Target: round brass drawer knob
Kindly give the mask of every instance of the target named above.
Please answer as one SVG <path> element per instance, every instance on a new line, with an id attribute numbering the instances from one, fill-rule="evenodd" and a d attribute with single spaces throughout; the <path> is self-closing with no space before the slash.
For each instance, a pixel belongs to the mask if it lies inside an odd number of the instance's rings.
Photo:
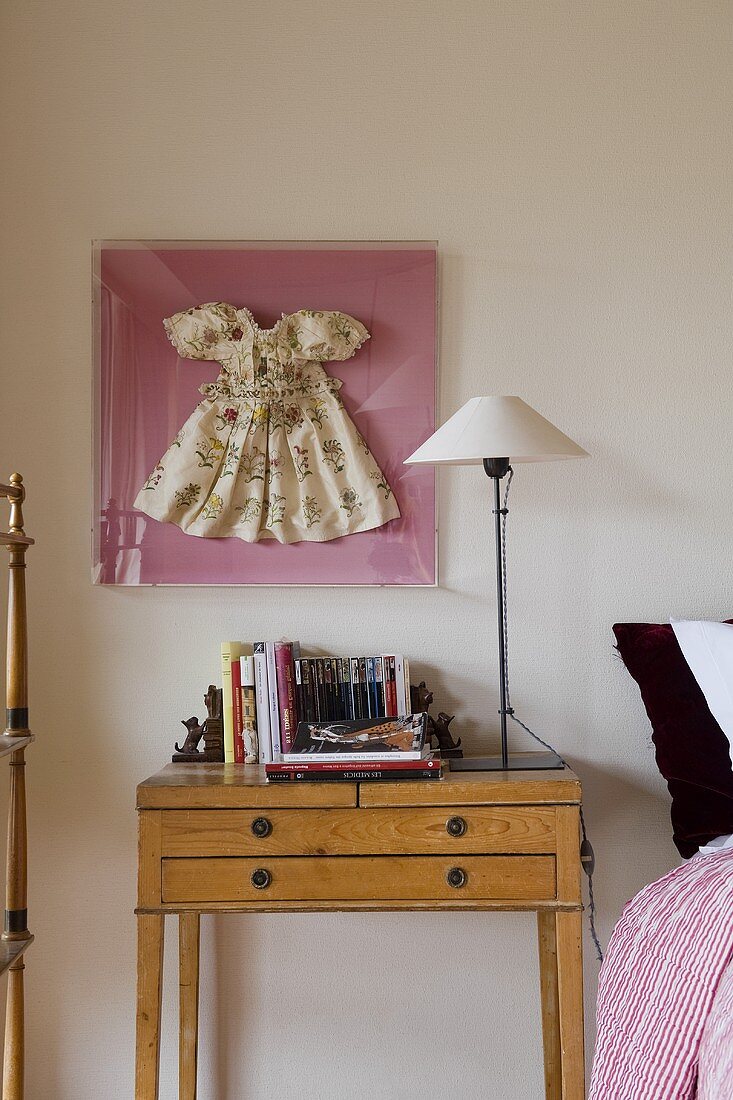
<path id="1" fill-rule="evenodd" d="M 457 889 L 463 887 L 467 881 L 467 873 L 461 867 L 454 867 L 449 870 L 446 877 L 447 883 L 452 887 Z"/>
<path id="2" fill-rule="evenodd" d="M 455 837 L 462 837 L 467 831 L 467 823 L 461 816 L 454 816 L 449 818 L 446 824 L 446 830 L 449 835 Z"/>
<path id="3" fill-rule="evenodd" d="M 269 871 L 263 868 L 258 868 L 251 873 L 251 884 L 257 889 L 266 889 L 271 883 L 272 877 Z"/>
<path id="4" fill-rule="evenodd" d="M 264 838 L 268 836 L 272 833 L 272 824 L 266 817 L 258 817 L 253 820 L 251 827 L 252 833 L 259 838 Z"/>

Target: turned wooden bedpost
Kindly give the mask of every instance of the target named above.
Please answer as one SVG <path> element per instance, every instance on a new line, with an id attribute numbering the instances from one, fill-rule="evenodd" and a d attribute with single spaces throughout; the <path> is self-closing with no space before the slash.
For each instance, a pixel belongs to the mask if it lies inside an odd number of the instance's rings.
<path id="1" fill-rule="evenodd" d="M 22 509 L 25 493 L 21 475 L 15 473 L 10 476 L 10 485 L 3 487 L 10 502 L 10 536 L 16 536 L 23 541 L 8 546 L 10 561 L 8 603 L 6 709 L 6 734 L 12 736 L 28 736 L 28 677 L 27 622 L 25 578 L 27 544 L 24 537 Z"/>
<path id="2" fill-rule="evenodd" d="M 22 505 L 26 495 L 21 475 L 14 473 L 0 491 L 10 502 L 10 524 L 8 542 L 10 561 L 8 607 L 6 703 L 6 737 L 26 737 L 30 734 L 28 716 L 28 667 L 25 574 L 28 540 L 23 529 Z M 27 846 L 24 748 L 19 748 L 10 757 L 10 794 L 8 816 L 6 902 L 3 941 L 15 941 L 31 939 L 27 924 Z M 2 1100 L 22 1100 L 24 1093 L 24 1015 L 23 956 L 19 955 L 9 967 L 3 1069 Z"/>

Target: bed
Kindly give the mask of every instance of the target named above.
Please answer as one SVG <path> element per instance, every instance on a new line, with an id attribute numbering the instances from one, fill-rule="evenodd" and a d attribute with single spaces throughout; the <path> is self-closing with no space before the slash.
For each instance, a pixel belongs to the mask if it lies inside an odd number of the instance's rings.
<path id="1" fill-rule="evenodd" d="M 652 727 L 657 763 L 671 791 L 673 839 L 685 862 L 639 892 L 625 908 L 615 928 L 601 970 L 597 1008 L 597 1036 L 588 1100 L 733 1100 L 733 766 L 730 753 L 733 734 L 733 623 L 672 622 L 668 624 L 618 624 L 614 627 L 619 655 L 639 686 Z"/>
<path id="2" fill-rule="evenodd" d="M 597 1037 L 589 1100 L 725 1100 L 733 1099 L 733 847 L 695 857 L 645 888 L 627 905 L 615 929 L 601 971 L 597 1009 Z"/>

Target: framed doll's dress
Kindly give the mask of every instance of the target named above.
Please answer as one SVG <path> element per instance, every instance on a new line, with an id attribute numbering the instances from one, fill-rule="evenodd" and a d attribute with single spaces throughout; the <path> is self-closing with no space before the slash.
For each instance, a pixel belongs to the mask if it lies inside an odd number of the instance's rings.
<path id="1" fill-rule="evenodd" d="M 204 399 L 194 410 L 139 491 L 134 506 L 156 520 L 177 524 L 186 533 L 201 537 L 236 537 L 252 543 L 268 537 L 286 543 L 329 540 L 379 527 L 401 515 L 395 496 L 365 441 L 347 413 L 339 394 L 341 381 L 328 375 L 322 363 L 349 359 L 370 335 L 359 321 L 341 312 L 303 310 L 283 316 L 271 329 L 260 329 L 249 311 L 226 303 L 211 303 L 180 312 L 164 321 L 168 336 L 182 358 L 217 361 L 221 367 L 217 380 L 199 387 Z"/>

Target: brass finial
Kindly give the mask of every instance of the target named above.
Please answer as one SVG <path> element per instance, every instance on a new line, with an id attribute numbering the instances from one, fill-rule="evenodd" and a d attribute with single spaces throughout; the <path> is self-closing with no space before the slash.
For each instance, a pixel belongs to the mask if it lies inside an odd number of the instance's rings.
<path id="1" fill-rule="evenodd" d="M 22 506 L 26 494 L 22 476 L 19 473 L 15 472 L 10 475 L 10 484 L 15 491 L 10 498 L 10 525 L 9 529 L 12 534 L 24 535 L 23 523 Z"/>

